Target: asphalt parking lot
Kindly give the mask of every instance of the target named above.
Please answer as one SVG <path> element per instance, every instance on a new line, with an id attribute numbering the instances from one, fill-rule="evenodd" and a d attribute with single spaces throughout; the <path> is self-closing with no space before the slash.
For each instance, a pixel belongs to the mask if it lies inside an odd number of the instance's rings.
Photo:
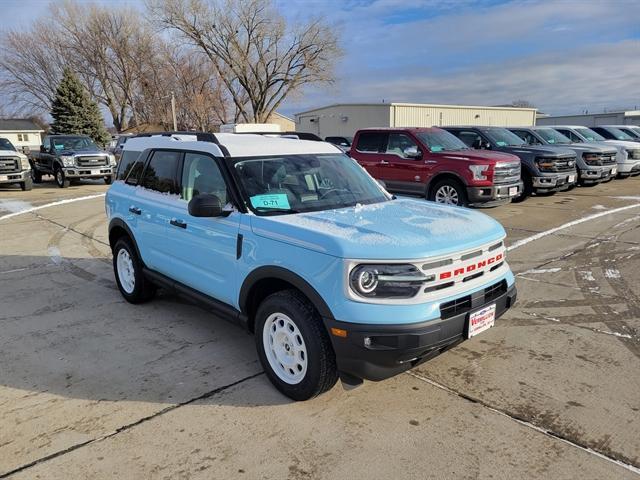
<path id="1" fill-rule="evenodd" d="M 351 478 L 610 479 L 639 478 L 640 464 L 640 178 L 632 178 L 483 211 L 501 221 L 508 231 L 508 260 L 518 279 L 519 303 L 486 332 L 404 375 L 347 391 L 338 384 L 331 392 L 311 401 L 295 404 L 278 393 L 261 372 L 252 337 L 233 325 L 179 299 L 163 294 L 151 303 L 135 307 L 123 301 L 114 284 L 102 197 L 107 187 L 97 181 L 59 190 L 51 182 L 36 186 L 31 192 L 0 188 L 0 477 L 61 479 L 80 478 L 221 478 Z M 50 203 L 81 197 L 93 198 L 36 209 Z"/>

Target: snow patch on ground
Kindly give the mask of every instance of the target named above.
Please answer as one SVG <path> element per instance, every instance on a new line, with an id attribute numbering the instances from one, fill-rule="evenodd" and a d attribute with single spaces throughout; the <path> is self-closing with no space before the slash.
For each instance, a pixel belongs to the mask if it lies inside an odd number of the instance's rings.
<path id="1" fill-rule="evenodd" d="M 518 275 L 535 274 L 556 273 L 562 270 L 560 269 L 562 268 L 550 268 L 546 269 L 531 269 L 524 272 Z"/>
<path id="2" fill-rule="evenodd" d="M 620 272 L 616 269 L 606 269 L 604 273 L 605 277 L 614 279 L 618 279 L 622 277 L 621 276 Z"/>
<path id="3" fill-rule="evenodd" d="M 606 210 L 607 207 L 606 207 L 602 205 L 595 205 L 591 208 L 593 209 L 600 210 Z"/>
<path id="4" fill-rule="evenodd" d="M 609 331 L 602 330 L 593 328 L 592 331 L 599 333 L 615 336 L 621 338 L 625 338 L 630 339 L 633 337 L 629 334 L 625 334 L 617 332 Z"/>
<path id="5" fill-rule="evenodd" d="M 51 260 L 54 264 L 59 265 L 62 263 L 63 259 L 60 250 L 56 247 L 53 246 L 49 247 L 47 252 Z"/>
<path id="6" fill-rule="evenodd" d="M 610 197 L 613 198 L 623 200 L 631 200 L 640 201 L 640 196 L 613 196 L 615 197 Z"/>
<path id="7" fill-rule="evenodd" d="M 30 203 L 20 200 L 6 199 L 4 200 L 0 200 L 0 210 L 5 210 L 9 212 L 14 213 L 33 208 L 33 207 Z"/>
<path id="8" fill-rule="evenodd" d="M 591 271 L 580 271 L 578 272 L 583 279 L 588 281 L 595 282 L 596 280 Z"/>

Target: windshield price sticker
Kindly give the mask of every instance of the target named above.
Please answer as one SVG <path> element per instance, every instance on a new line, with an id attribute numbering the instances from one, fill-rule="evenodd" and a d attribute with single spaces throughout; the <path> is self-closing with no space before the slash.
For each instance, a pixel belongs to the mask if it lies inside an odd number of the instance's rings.
<path id="1" fill-rule="evenodd" d="M 250 197 L 251 203 L 254 208 L 262 208 L 266 209 L 270 208 L 275 209 L 290 209 L 290 205 L 286 194 L 265 194 L 261 195 L 257 195 Z"/>

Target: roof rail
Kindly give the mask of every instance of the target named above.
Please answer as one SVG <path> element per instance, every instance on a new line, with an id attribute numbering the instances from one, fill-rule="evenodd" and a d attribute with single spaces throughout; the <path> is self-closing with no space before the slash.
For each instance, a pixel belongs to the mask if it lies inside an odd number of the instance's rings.
<path id="1" fill-rule="evenodd" d="M 207 132 L 187 131 L 165 131 L 161 132 L 150 132 L 134 134 L 132 138 L 146 137 L 159 136 L 170 137 L 174 135 L 187 135 L 196 136 L 196 141 L 201 141 L 214 143 L 220 145 L 219 141 L 215 134 Z"/>
<path id="2" fill-rule="evenodd" d="M 236 132 L 233 134 L 240 135 L 260 135 L 274 137 L 297 138 L 301 140 L 323 141 L 320 137 L 312 133 L 292 131 L 278 132 L 267 132 L 269 131 L 262 132 L 259 131 L 255 132 Z"/>

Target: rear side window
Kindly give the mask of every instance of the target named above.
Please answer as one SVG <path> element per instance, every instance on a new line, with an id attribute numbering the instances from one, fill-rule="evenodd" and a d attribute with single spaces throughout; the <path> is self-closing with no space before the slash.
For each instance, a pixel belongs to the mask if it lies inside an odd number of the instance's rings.
<path id="1" fill-rule="evenodd" d="M 123 152 L 120 161 L 118 165 L 116 179 L 118 180 L 122 180 L 126 179 L 133 167 L 136 159 L 140 156 L 140 152 L 129 150 Z"/>
<path id="2" fill-rule="evenodd" d="M 148 189 L 154 190 L 161 193 L 178 194 L 176 175 L 181 156 L 181 152 L 175 151 L 155 151 L 145 169 L 140 185 Z"/>
<path id="3" fill-rule="evenodd" d="M 364 132 L 359 135 L 358 139 L 357 150 L 363 152 L 378 153 L 383 151 L 386 147 L 387 140 L 388 134 L 383 132 Z"/>

